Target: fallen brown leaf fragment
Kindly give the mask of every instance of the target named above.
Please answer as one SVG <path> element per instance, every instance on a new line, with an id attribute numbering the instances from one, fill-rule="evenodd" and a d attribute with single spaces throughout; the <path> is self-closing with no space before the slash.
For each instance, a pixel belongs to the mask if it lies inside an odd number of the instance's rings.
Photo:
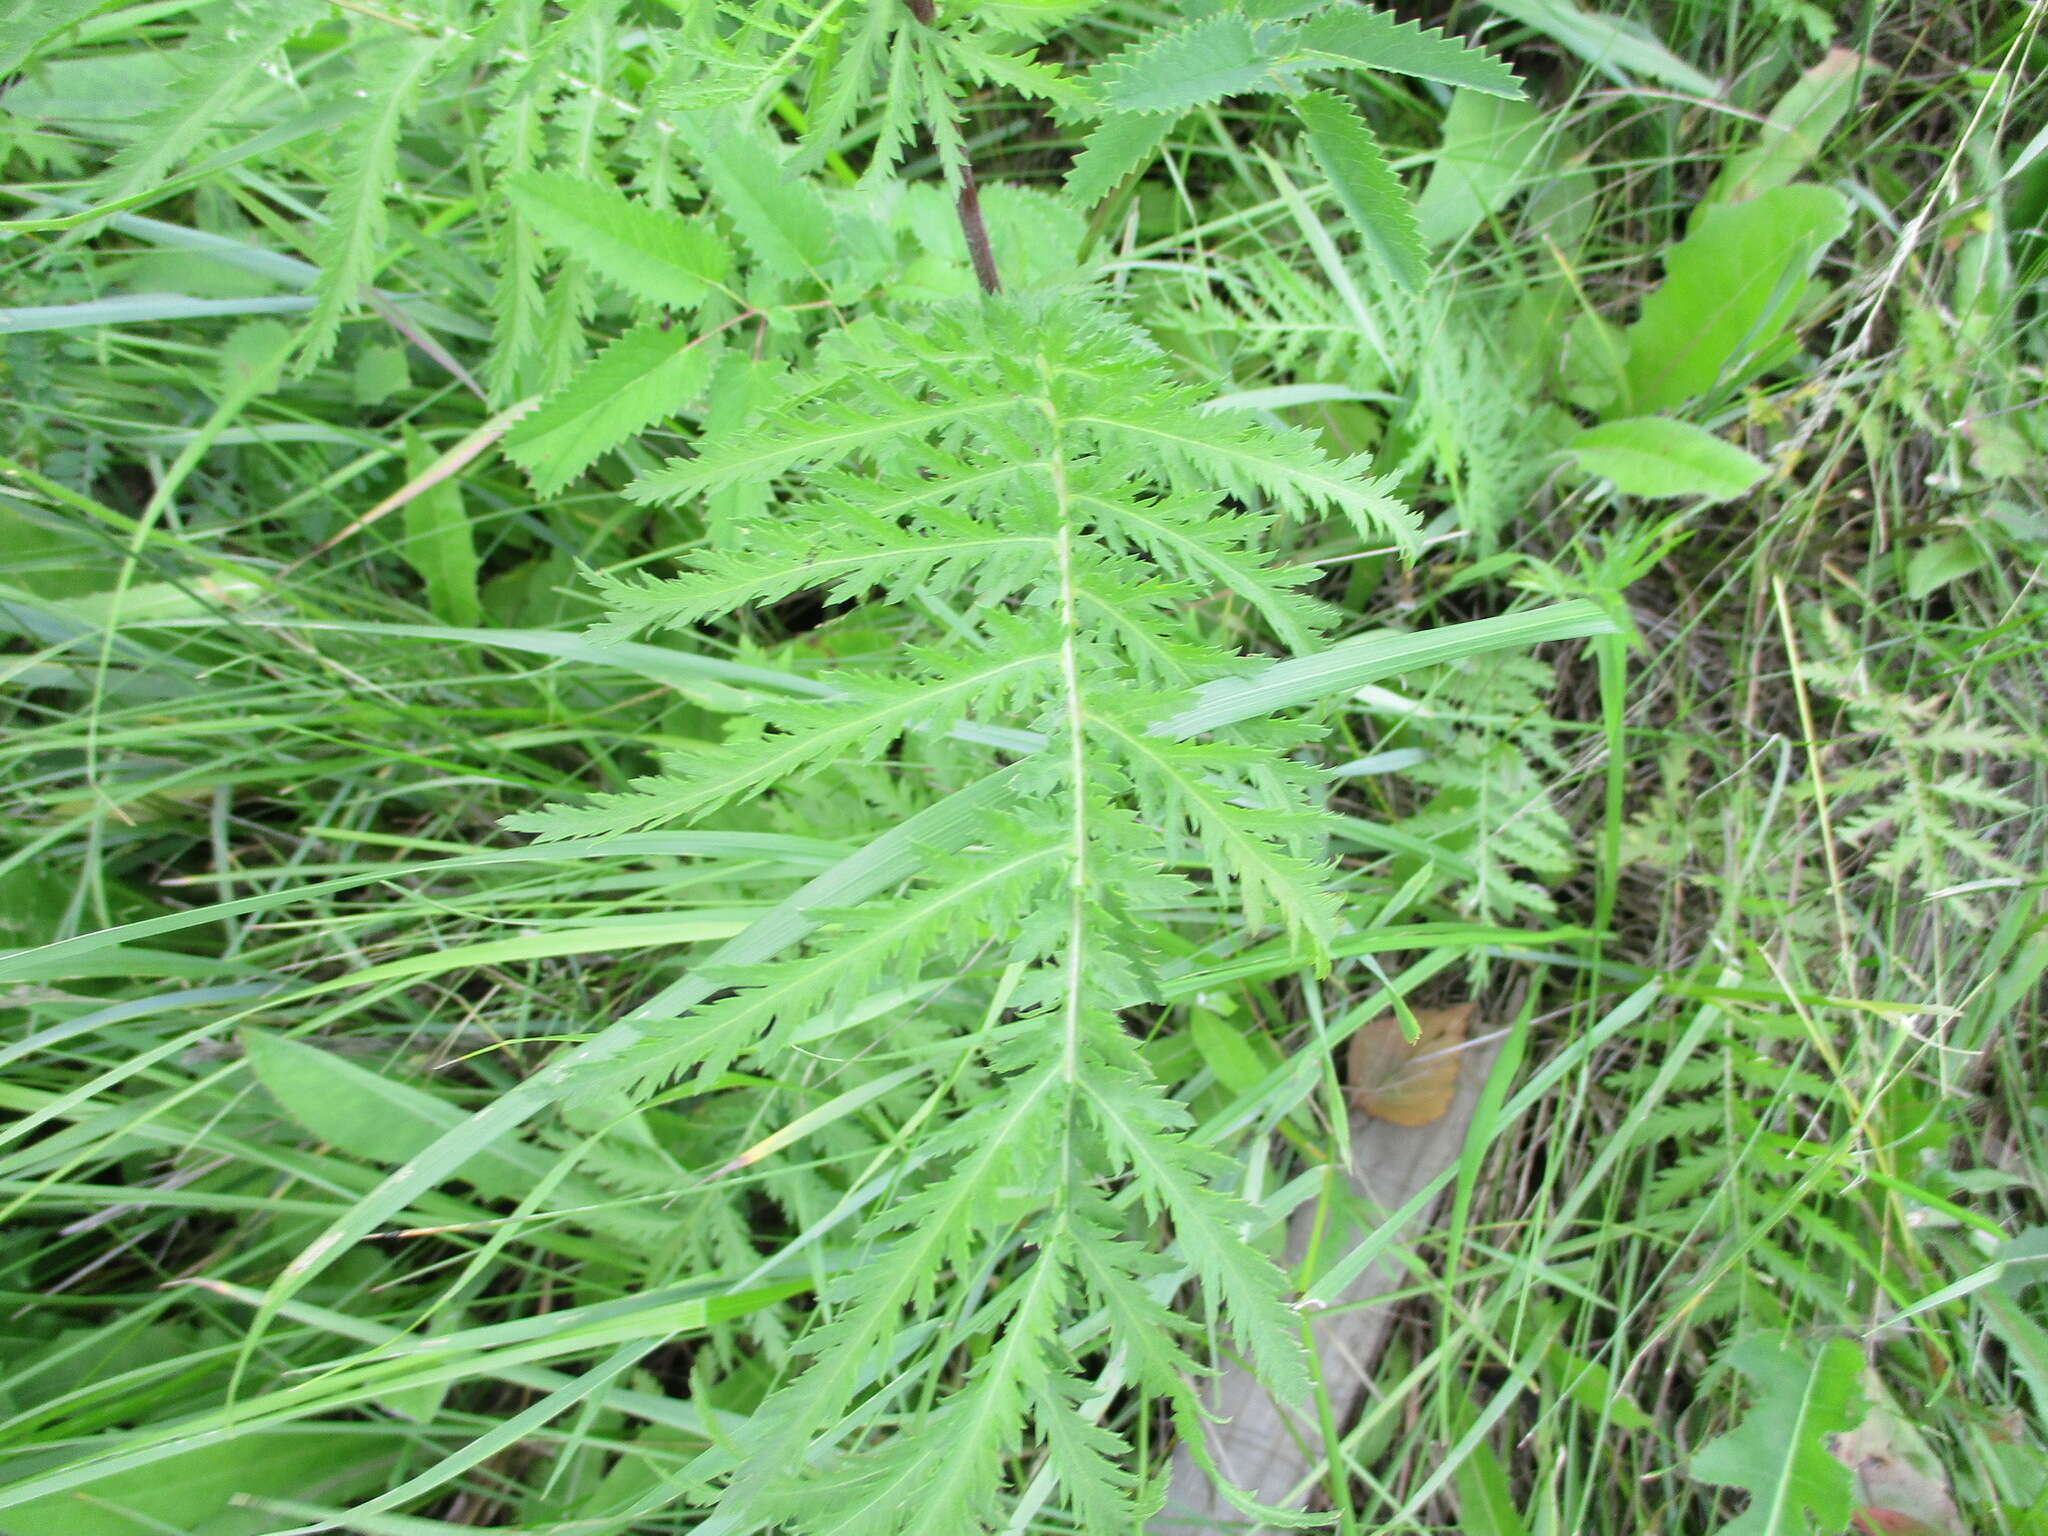
<path id="1" fill-rule="evenodd" d="M 1454 1094 L 1474 1006 L 1469 1002 L 1447 1006 L 1413 1010 L 1419 1033 L 1413 1042 L 1406 1038 L 1397 1015 L 1390 1012 L 1374 1019 L 1354 1033 L 1349 1048 L 1349 1096 L 1353 1106 L 1389 1123 L 1411 1127 L 1432 1123 L 1444 1114 Z"/>

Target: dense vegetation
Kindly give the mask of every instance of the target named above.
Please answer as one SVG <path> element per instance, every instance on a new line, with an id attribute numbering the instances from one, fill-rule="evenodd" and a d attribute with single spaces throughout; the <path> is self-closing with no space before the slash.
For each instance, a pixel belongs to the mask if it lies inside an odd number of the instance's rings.
<path id="1" fill-rule="evenodd" d="M 0 366 L 11 428 L 0 454 L 0 711 L 0 1198 L 0 1534 L 1141 1531 L 1175 1447 L 1215 1441 L 1192 1393 L 1220 1357 L 1325 1410 L 1318 1500 L 1306 1518 L 1344 1532 L 2048 1532 L 2048 1092 L 2042 1023 L 2048 392 L 2048 51 L 2038 6 L 1660 0 L 1619 15 L 1543 0 L 1382 12 L 1344 0 L 140 0 L 24 0 L 0 16 Z M 1382 1015 L 1472 999 L 1494 1063 L 1361 1413 L 1312 1320 L 1378 1250 L 1346 1182 L 1345 1042 Z M 1280 1233 L 1305 1205 L 1321 1238 L 1296 1265 Z"/>

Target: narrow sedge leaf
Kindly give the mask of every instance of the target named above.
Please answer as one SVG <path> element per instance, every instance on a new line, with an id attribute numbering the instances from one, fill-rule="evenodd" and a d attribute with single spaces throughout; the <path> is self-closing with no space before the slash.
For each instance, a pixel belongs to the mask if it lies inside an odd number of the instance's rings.
<path id="1" fill-rule="evenodd" d="M 1191 705 L 1150 727 L 1151 734 L 1181 736 L 1194 735 L 1343 693 L 1392 675 L 1502 649 L 1526 647 L 1544 642 L 1618 632 L 1614 621 L 1592 602 L 1581 598 L 1524 612 L 1439 627 L 1417 634 L 1370 634 L 1343 641 L 1317 654 L 1279 661 L 1248 677 L 1222 680 L 1200 689 Z"/>
<path id="2" fill-rule="evenodd" d="M 1304 128 L 1311 153 L 1331 183 L 1331 189 L 1364 242 L 1402 287 L 1419 292 L 1427 276 L 1426 256 L 1412 204 L 1371 129 L 1343 99 L 1328 91 L 1315 91 L 1296 99 L 1292 105 Z"/>
<path id="3" fill-rule="evenodd" d="M 1585 470 L 1608 479 L 1625 494 L 1646 497 L 1700 496 L 1718 502 L 1742 495 L 1769 472 L 1762 460 L 1697 426 L 1665 417 L 1642 417 L 1606 423 L 1575 435 L 1565 446 Z"/>
<path id="4" fill-rule="evenodd" d="M 551 496 L 581 475 L 597 458 L 649 426 L 677 412 L 703 393 L 723 348 L 649 321 L 619 338 L 580 373 L 519 422 L 505 440 L 505 453 L 527 471 L 537 492 Z"/>
<path id="5" fill-rule="evenodd" d="M 1226 11 L 1127 49 L 1104 63 L 1093 76 L 1097 99 L 1106 110 L 1122 113 L 1181 113 L 1240 92 L 1270 88 L 1277 83 L 1272 71 L 1276 60 L 1260 48 L 1250 23 L 1240 14 Z"/>
<path id="6" fill-rule="evenodd" d="M 1491 8 L 1530 27 L 1578 55 L 1597 70 L 1625 84 L 1634 84 L 1634 77 L 1652 80 L 1707 98 L 1720 95 L 1720 84 L 1673 54 L 1637 19 L 1581 10 L 1574 0 L 1483 0 Z"/>
<path id="7" fill-rule="evenodd" d="M 644 301 L 689 308 L 701 302 L 730 271 L 730 253 L 708 225 L 632 201 L 616 189 L 560 172 L 538 172 L 514 178 L 508 187 L 518 212 L 551 244 L 580 256 L 600 275 Z"/>
<path id="8" fill-rule="evenodd" d="M 1415 22 L 1403 22 L 1382 12 L 1347 6 L 1325 12 L 1302 23 L 1293 38 L 1301 50 L 1354 65 L 1519 100 L 1524 91 L 1510 68 L 1492 54 Z"/>

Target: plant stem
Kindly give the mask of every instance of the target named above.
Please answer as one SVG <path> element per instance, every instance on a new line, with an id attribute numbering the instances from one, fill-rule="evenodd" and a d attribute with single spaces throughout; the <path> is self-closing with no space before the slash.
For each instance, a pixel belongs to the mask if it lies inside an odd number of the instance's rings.
<path id="1" fill-rule="evenodd" d="M 956 204 L 956 211 L 977 280 L 984 293 L 994 295 L 1002 293 L 1002 286 L 979 203 L 977 186 L 973 168 L 963 155 Z M 904 0 L 905 6 L 920 23 L 928 27 L 937 26 L 933 0 Z"/>

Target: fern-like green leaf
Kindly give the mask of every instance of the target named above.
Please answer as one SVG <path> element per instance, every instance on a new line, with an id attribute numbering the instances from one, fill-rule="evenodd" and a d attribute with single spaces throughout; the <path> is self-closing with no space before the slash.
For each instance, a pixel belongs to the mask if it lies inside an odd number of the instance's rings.
<path id="1" fill-rule="evenodd" d="M 554 809 L 507 818 L 507 826 L 547 839 L 620 833 L 655 824 L 698 817 L 736 798 L 838 762 L 844 756 L 864 759 L 915 726 L 948 726 L 979 704 L 997 704 L 1057 665 L 1057 648 L 1043 640 L 1011 654 L 959 661 L 934 655 L 929 658 L 929 677 L 919 681 L 873 678 L 842 680 L 843 702 L 790 706 L 778 729 L 761 736 L 671 757 L 661 773 L 639 781 L 622 793 L 594 797 L 582 807 Z"/>
<path id="2" fill-rule="evenodd" d="M 1298 1319 L 1284 1304 L 1280 1273 L 1247 1243 L 1243 1229 L 1253 1212 L 1219 1192 L 1225 1170 L 1219 1158 L 1167 1133 L 1186 1125 L 1186 1111 L 1142 1081 L 1105 1064 L 1097 1064 L 1084 1082 L 1089 1105 L 1111 1144 L 1130 1160 L 1142 1192 L 1173 1219 L 1183 1255 L 1226 1304 L 1235 1330 L 1275 1393 L 1309 1394 Z"/>
<path id="3" fill-rule="evenodd" d="M 396 177 L 397 145 L 407 112 L 426 83 L 446 61 L 450 45 L 443 38 L 407 37 L 387 40 L 374 49 L 374 62 L 364 70 L 362 90 L 370 105 L 347 138 L 350 147 L 345 174 L 326 202 L 327 224 L 316 244 L 322 272 L 316 286 L 316 301 L 300 351 L 300 367 L 323 360 L 333 348 L 343 316 L 355 309 L 388 247 L 388 191 Z"/>
<path id="4" fill-rule="evenodd" d="M 592 633 L 606 640 L 621 640 L 646 630 L 683 627 L 750 606 L 772 603 L 800 592 L 817 591 L 835 605 L 869 596 L 907 597 L 923 587 L 959 587 L 972 580 L 982 601 L 1000 602 L 1042 580 L 1054 552 L 1054 539 L 1045 533 L 976 531 L 942 535 L 923 529 L 907 532 L 882 519 L 848 508 L 843 527 L 810 537 L 765 523 L 753 529 L 746 550 L 708 549 L 696 557 L 692 571 L 667 579 L 627 580 L 600 574 L 594 578 L 609 610 Z"/>
<path id="5" fill-rule="evenodd" d="M 145 189 L 248 104 L 253 77 L 275 69 L 279 47 L 319 13 L 295 0 L 281 0 L 252 13 L 235 7 L 223 10 L 199 42 L 189 43 L 176 54 L 177 77 L 165 109 L 142 124 L 142 130 L 110 165 L 103 201 L 116 202 Z"/>
<path id="6" fill-rule="evenodd" d="M 750 1057 L 854 1048 L 870 1009 L 907 996 L 921 1007 L 888 1013 L 891 1045 L 928 1014 L 963 1032 L 957 1048 L 988 1084 L 918 1138 L 923 1164 L 861 1227 L 854 1263 L 797 1349 L 811 1363 L 765 1403 L 731 1453 L 707 1453 L 692 1475 L 720 1489 L 728 1528 L 881 1533 L 978 1526 L 991 1516 L 1003 1461 L 1035 1438 L 1081 1505 L 1105 1512 L 1136 1498 L 1119 1438 L 1078 1414 L 1077 1362 L 1047 1343 L 1084 1316 L 1144 1321 L 1143 1380 L 1192 1414 L 1179 1327 L 1160 1324 L 1159 1270 L 1132 1238 L 1133 1214 L 1094 1187 L 1128 1179 L 1142 1211 L 1171 1222 L 1177 1251 L 1273 1384 L 1298 1391 L 1306 1375 L 1281 1276 L 1244 1237 L 1253 1215 L 1224 1194 L 1232 1165 L 1188 1140 L 1186 1112 L 1149 1079 L 1120 1014 L 1162 997 L 1157 970 L 1205 882 L 1320 957 L 1336 937 L 1314 773 L 1284 748 L 1314 738 L 1312 726 L 1236 727 L 1246 714 L 1217 715 L 1203 743 L 1175 741 L 1155 724 L 1172 694 L 1243 672 L 1244 662 L 1188 620 L 1191 601 L 1219 589 L 1291 646 L 1312 653 L 1333 615 L 1256 552 L 1277 517 L 1338 514 L 1403 537 L 1406 512 L 1308 437 L 1203 412 L 1198 395 L 1173 383 L 1150 340 L 1083 299 L 1050 297 L 952 305 L 845 327 L 807 377 L 764 399 L 759 418 L 635 484 L 637 500 L 717 498 L 737 486 L 776 483 L 776 505 L 715 513 L 708 544 L 676 578 L 604 580 L 609 634 L 704 622 L 803 590 L 942 607 L 960 644 L 945 652 L 913 646 L 818 677 L 838 698 L 780 706 L 724 743 L 670 756 L 659 772 L 618 791 L 512 823 L 546 837 L 613 833 L 750 800 L 770 806 L 793 785 L 871 784 L 884 752 L 905 784 L 999 749 L 1024 754 L 979 819 L 931 849 L 911 884 L 845 912 L 818 912 L 803 956 L 707 971 L 675 1010 L 649 1013 L 641 1041 L 592 1074 L 606 1093 L 687 1078 L 706 1092 Z M 902 1310 L 927 1306 L 946 1267 L 988 1275 L 986 1297 L 962 1326 L 980 1342 L 970 1358 L 899 1339 Z M 866 1414 L 907 1412 L 916 1401 L 920 1432 L 876 1451 L 858 1445 Z M 885 1380 L 873 1372 L 884 1345 L 902 1349 Z"/>

